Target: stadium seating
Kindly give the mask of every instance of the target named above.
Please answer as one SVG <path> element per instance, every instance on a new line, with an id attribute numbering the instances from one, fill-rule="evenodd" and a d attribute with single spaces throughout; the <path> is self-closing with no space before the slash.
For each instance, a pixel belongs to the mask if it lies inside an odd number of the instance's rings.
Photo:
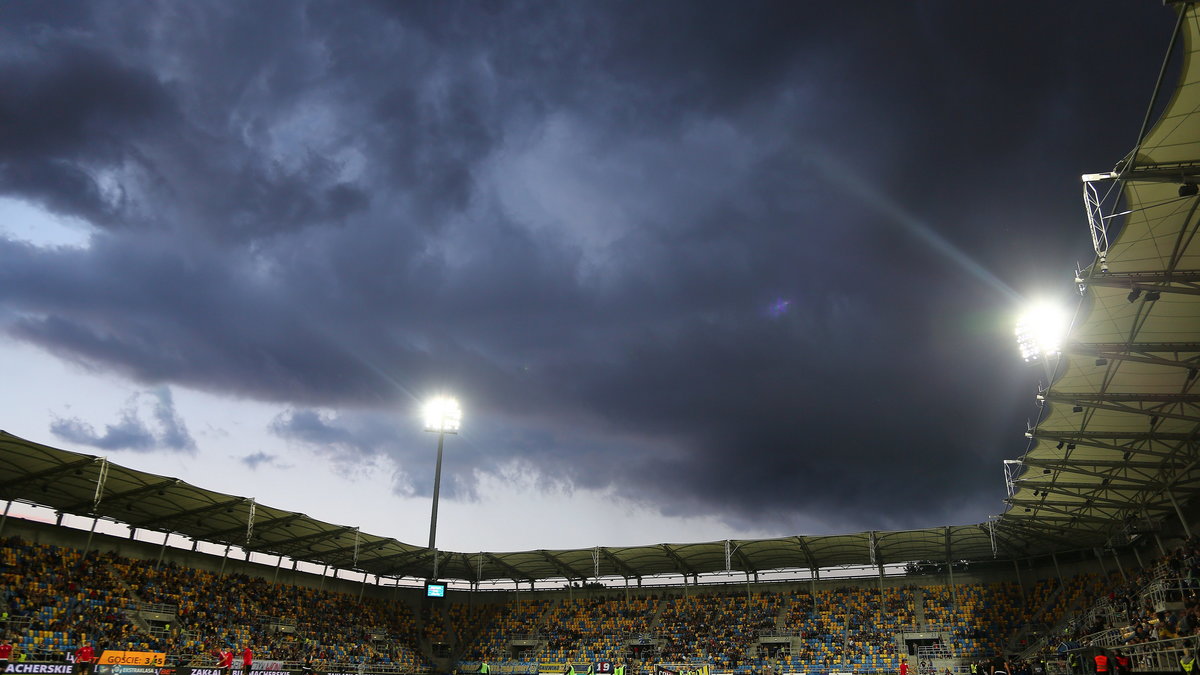
<path id="1" fill-rule="evenodd" d="M 192 663 L 210 664 L 214 649 L 252 646 L 257 658 L 299 662 L 307 654 L 315 654 L 319 662 L 390 664 L 410 672 L 427 668 L 414 644 L 416 621 L 405 605 L 280 584 L 236 574 L 221 575 L 207 571 L 92 552 L 85 556 L 73 549 L 27 543 L 13 538 L 0 544 L 0 577 L 4 582 L 1 596 L 11 624 L 19 629 L 14 644 L 18 652 L 58 661 L 85 641 L 107 649 L 162 651 Z M 166 605 L 174 612 L 175 624 L 156 632 L 137 626 L 129 611 L 145 604 Z M 294 633 L 272 630 L 272 622 L 295 626 Z"/>
<path id="2" fill-rule="evenodd" d="M 412 609 L 407 601 L 351 596 L 234 573 L 223 574 L 190 567 L 32 543 L 12 538 L 0 542 L 0 602 L 6 614 L 4 627 L 20 653 L 57 661 L 86 641 L 100 648 L 163 651 L 184 663 L 212 666 L 214 649 L 253 646 L 257 658 L 293 662 L 314 654 L 318 668 L 352 664 L 398 672 L 430 670 L 430 645 L 445 644 L 467 672 L 483 660 L 514 673 L 561 671 L 567 665 L 609 661 L 630 663 L 632 674 L 658 663 L 710 666 L 715 672 L 750 673 L 830 672 L 891 673 L 898 671 L 904 648 L 896 637 L 907 630 L 938 634 L 946 657 L 967 661 L 1027 647 L 1048 652 L 1060 643 L 1133 646 L 1200 633 L 1200 546 L 1191 541 L 1140 570 L 1086 572 L 1030 582 L 1023 589 L 1015 583 L 927 584 L 880 588 L 865 584 L 814 590 L 800 585 L 780 591 L 735 586 L 677 588 L 633 594 L 592 589 L 552 594 L 489 594 Z M 168 625 L 149 626 L 137 612 L 153 606 L 172 618 Z M 651 646 L 647 660 L 630 662 L 629 644 Z M 1025 634 L 1053 635 L 1027 646 Z"/>

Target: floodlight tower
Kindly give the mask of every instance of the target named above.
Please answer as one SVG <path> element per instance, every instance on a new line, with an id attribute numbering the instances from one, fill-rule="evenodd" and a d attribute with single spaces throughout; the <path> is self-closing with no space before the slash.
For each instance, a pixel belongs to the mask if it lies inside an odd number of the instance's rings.
<path id="1" fill-rule="evenodd" d="M 444 438 L 446 434 L 457 434 L 461 425 L 462 411 L 456 399 L 450 397 L 438 396 L 426 403 L 423 409 L 425 431 L 438 433 L 437 455 L 428 548 L 433 552 L 433 578 L 437 579 L 438 559 L 436 545 L 436 532 Z"/>

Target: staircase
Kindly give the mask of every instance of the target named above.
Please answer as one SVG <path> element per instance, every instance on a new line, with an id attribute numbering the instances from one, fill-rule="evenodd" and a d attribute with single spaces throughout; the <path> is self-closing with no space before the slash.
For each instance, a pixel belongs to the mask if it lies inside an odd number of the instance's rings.
<path id="1" fill-rule="evenodd" d="M 134 609 L 124 609 L 123 613 L 130 623 L 134 625 L 141 634 L 149 639 L 153 636 L 149 623 L 141 617 L 137 609 L 146 602 L 137 594 L 115 567 L 110 562 L 105 562 L 103 568 L 116 583 L 123 593 L 135 603 Z"/>
<path id="2" fill-rule="evenodd" d="M 648 623 L 648 627 L 651 633 L 653 633 L 655 629 L 659 627 L 661 623 L 661 616 L 665 608 L 665 603 L 662 599 L 657 603 L 654 615 Z"/>
<path id="3" fill-rule="evenodd" d="M 924 589 L 917 587 L 913 592 L 914 611 L 913 612 L 914 620 L 918 631 L 923 631 L 927 630 L 927 625 L 925 613 L 924 593 Z"/>
<path id="4" fill-rule="evenodd" d="M 787 619 L 791 606 L 791 600 L 792 596 L 788 595 L 784 595 L 780 604 L 780 608 L 774 620 L 775 628 L 776 632 L 783 633 L 788 630 Z"/>

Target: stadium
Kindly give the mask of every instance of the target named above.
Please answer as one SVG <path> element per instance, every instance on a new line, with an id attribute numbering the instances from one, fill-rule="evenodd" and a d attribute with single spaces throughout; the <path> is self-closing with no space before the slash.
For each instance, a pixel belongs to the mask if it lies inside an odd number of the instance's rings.
<path id="1" fill-rule="evenodd" d="M 1136 146 L 1110 169 L 1083 176 L 1083 196 L 1096 259 L 1077 273 L 1079 306 L 1066 336 L 1029 324 L 1018 330 L 1024 357 L 1047 375 L 1025 455 L 1005 463 L 1006 511 L 988 522 L 913 530 L 559 550 L 457 552 L 410 544 L 109 461 L 0 432 L 0 497 L 7 502 L 0 523 L 0 575 L 4 579 L 0 642 L 12 644 L 8 673 L 77 673 L 79 648 L 94 647 L 97 675 L 217 675 L 219 651 L 233 651 L 232 669 L 297 673 L 638 673 L 916 673 L 920 674 L 1192 672 L 1200 642 L 1200 499 L 1200 393 L 1195 392 L 1200 357 L 1200 8 L 1179 1 L 1177 28 Z M 40 517 L 10 515 L 14 504 Z"/>

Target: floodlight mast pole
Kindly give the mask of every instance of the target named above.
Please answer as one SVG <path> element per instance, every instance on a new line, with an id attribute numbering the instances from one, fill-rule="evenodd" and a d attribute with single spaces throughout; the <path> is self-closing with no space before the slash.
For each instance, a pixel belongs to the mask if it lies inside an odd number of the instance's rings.
<path id="1" fill-rule="evenodd" d="M 458 433 L 461 422 L 461 409 L 455 398 L 439 397 L 428 402 L 424 408 L 425 430 L 438 433 L 437 454 L 430 526 L 429 547 L 433 556 L 433 567 L 432 576 L 436 581 L 438 574 L 438 552 L 436 548 L 436 533 L 444 441 L 445 435 Z"/>
<path id="2" fill-rule="evenodd" d="M 433 554 L 433 576 L 435 580 L 438 575 L 438 553 L 435 547 L 436 539 L 436 532 L 442 463 L 445 431 L 439 429 L 438 434 L 437 453 L 434 488 L 432 502 L 431 520 L 428 546 Z"/>

